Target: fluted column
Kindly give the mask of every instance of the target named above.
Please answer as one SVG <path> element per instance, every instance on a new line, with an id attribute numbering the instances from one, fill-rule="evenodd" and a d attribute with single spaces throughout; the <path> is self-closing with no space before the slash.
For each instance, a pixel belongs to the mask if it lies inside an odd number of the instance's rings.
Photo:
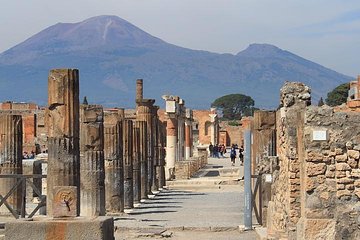
<path id="1" fill-rule="evenodd" d="M 147 156 L 148 152 L 147 147 L 148 147 L 147 140 L 147 123 L 144 121 L 136 121 L 136 125 L 139 129 L 139 140 L 140 148 L 139 146 L 140 156 L 140 164 L 141 186 L 140 191 L 141 189 L 141 199 L 147 199 L 148 197 L 148 189 L 147 191 L 148 183 L 148 177 Z"/>
<path id="2" fill-rule="evenodd" d="M 123 131 L 123 150 L 124 172 L 124 208 L 126 209 L 133 208 L 133 144 L 133 124 L 131 120 L 126 120 L 125 118 L 124 122 Z"/>
<path id="3" fill-rule="evenodd" d="M 46 111 L 46 123 L 48 130 L 48 146 L 47 195 L 47 214 L 54 217 L 53 206 L 53 190 L 55 186 L 73 186 L 77 187 L 77 196 L 80 196 L 80 174 L 79 151 L 79 73 L 77 69 L 55 69 L 50 71 L 48 79 L 48 107 Z M 76 215 L 80 214 L 80 201 L 77 201 L 76 208 Z"/>
<path id="4" fill-rule="evenodd" d="M 141 154 L 140 133 L 140 123 L 137 121 L 134 122 L 133 131 L 133 189 L 134 203 L 140 203 L 141 197 Z"/>
<path id="5" fill-rule="evenodd" d="M 160 156 L 159 151 L 159 138 L 158 117 L 157 112 L 159 108 L 158 106 L 153 106 L 152 109 L 152 124 L 153 130 L 152 128 L 153 144 L 153 151 L 154 155 L 153 162 L 153 167 L 152 172 L 153 170 L 152 179 L 152 191 L 155 192 L 159 190 L 159 176 L 158 174 L 160 169 L 159 168 L 160 164 L 159 159 Z"/>
<path id="6" fill-rule="evenodd" d="M 138 101 L 137 102 L 137 120 L 146 122 L 147 134 L 146 140 L 147 148 L 147 185 L 146 189 L 148 192 L 148 194 L 152 194 L 151 189 L 152 189 L 154 158 L 154 146 L 153 125 L 152 108 L 155 101 L 156 100 L 150 99 L 143 99 Z"/>
<path id="7" fill-rule="evenodd" d="M 22 174 L 22 117 L 19 115 L 2 115 L 0 118 L 0 174 Z M 21 197 L 22 187 L 21 184 L 14 193 L 6 200 L 19 215 L 21 211 L 21 205 L 22 201 Z M 0 178 L 0 194 L 4 197 L 12 188 L 16 184 L 17 180 L 16 178 Z M 0 211 L 0 212 L 4 214 L 10 214 L 9 210 L 3 204 Z"/>
<path id="8" fill-rule="evenodd" d="M 166 154 L 165 150 L 166 144 L 165 146 L 166 140 L 166 129 L 161 121 L 158 121 L 159 133 L 159 167 L 158 174 L 159 188 L 164 188 L 162 187 L 166 186 L 165 175 L 165 158 Z"/>
<path id="9" fill-rule="evenodd" d="M 102 106 L 96 105 L 81 105 L 80 108 L 80 180 L 81 184 L 80 195 L 80 216 L 101 216 L 105 215 L 105 188 L 104 183 L 105 179 L 104 162 L 104 135 L 103 114 L 103 110 Z"/>
<path id="10" fill-rule="evenodd" d="M 104 114 L 104 135 L 105 177 L 105 185 L 106 207 L 106 211 L 109 213 L 118 213 L 124 211 L 124 184 L 123 161 L 123 134 L 122 129 L 123 123 L 123 119 L 120 113 L 124 111 L 122 108 L 121 110 L 111 111 L 106 111 Z"/>

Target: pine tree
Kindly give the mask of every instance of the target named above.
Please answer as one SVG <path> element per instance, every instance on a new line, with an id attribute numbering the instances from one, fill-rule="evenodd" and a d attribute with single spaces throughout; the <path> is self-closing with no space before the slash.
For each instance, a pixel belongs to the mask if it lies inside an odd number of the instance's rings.
<path id="1" fill-rule="evenodd" d="M 324 105 L 324 102 L 322 97 L 321 97 L 318 103 L 319 108 L 320 107 Z"/>

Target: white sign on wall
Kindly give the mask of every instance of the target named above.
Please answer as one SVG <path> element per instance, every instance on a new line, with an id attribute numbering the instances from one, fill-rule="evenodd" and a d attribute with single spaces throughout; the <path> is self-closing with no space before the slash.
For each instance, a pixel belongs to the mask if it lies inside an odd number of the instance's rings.
<path id="1" fill-rule="evenodd" d="M 326 141 L 328 140 L 327 131 L 328 130 L 313 130 L 312 133 L 312 140 L 315 141 Z"/>

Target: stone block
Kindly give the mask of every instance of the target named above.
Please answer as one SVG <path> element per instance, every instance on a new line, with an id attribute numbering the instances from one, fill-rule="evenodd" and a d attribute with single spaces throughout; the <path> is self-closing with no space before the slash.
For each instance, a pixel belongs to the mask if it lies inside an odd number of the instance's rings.
<path id="1" fill-rule="evenodd" d="M 351 166 L 350 168 L 349 164 L 345 163 L 341 162 L 343 163 L 336 163 L 336 170 L 338 171 L 342 171 L 351 170 Z"/>
<path id="2" fill-rule="evenodd" d="M 351 176 L 355 178 L 360 178 L 360 169 L 353 169 L 351 172 Z"/>
<path id="3" fill-rule="evenodd" d="M 351 196 L 351 192 L 350 191 L 345 189 L 346 190 L 338 190 L 336 194 L 336 195 L 338 198 L 345 197 L 349 197 Z"/>
<path id="4" fill-rule="evenodd" d="M 335 153 L 336 155 L 340 155 L 343 154 L 343 149 L 339 148 L 335 148 Z"/>
<path id="5" fill-rule="evenodd" d="M 309 178 L 306 178 L 305 182 L 306 186 L 305 184 L 305 190 L 309 192 L 309 191 L 313 191 L 314 190 L 316 186 L 316 182 L 314 178 L 313 178 L 307 177 Z"/>
<path id="6" fill-rule="evenodd" d="M 328 178 L 335 178 L 335 172 L 333 171 L 327 171 L 325 175 L 327 179 Z"/>
<path id="7" fill-rule="evenodd" d="M 342 184 L 347 184 L 354 183 L 354 179 L 348 178 L 344 177 L 346 178 L 343 178 L 337 179 L 337 183 Z"/>
<path id="8" fill-rule="evenodd" d="M 348 160 L 347 155 L 348 154 L 343 154 L 341 155 L 337 155 L 335 156 L 335 160 L 338 162 L 346 162 Z"/>
<path id="9" fill-rule="evenodd" d="M 356 150 L 348 150 L 347 153 L 349 158 L 358 159 L 359 159 L 360 155 L 360 152 Z"/>
<path id="10" fill-rule="evenodd" d="M 358 166 L 358 160 L 356 160 L 352 158 L 350 158 L 347 162 L 351 168 L 357 168 Z"/>
<path id="11" fill-rule="evenodd" d="M 296 239 L 316 240 L 321 239 L 335 239 L 335 233 L 336 233 L 335 229 L 336 221 L 331 219 L 303 219 L 301 218 L 298 223 L 297 226 L 297 235 Z"/>
<path id="12" fill-rule="evenodd" d="M 358 189 L 354 191 L 354 193 L 358 198 L 359 200 L 360 198 L 360 189 Z"/>
<path id="13" fill-rule="evenodd" d="M 360 178 L 359 180 L 355 180 L 354 185 L 355 187 L 360 188 Z"/>
<path id="14" fill-rule="evenodd" d="M 346 177 L 346 171 L 336 171 L 336 176 L 337 178 L 341 178 Z"/>
<path id="15" fill-rule="evenodd" d="M 307 175 L 310 176 L 315 176 L 325 174 L 326 168 L 326 167 L 325 163 L 316 163 L 318 164 L 312 163 L 307 163 Z"/>
<path id="16" fill-rule="evenodd" d="M 16 220 L 5 223 L 5 239 L 18 240 L 28 239 L 45 240 L 51 239 L 72 240 L 76 239 L 97 240 L 114 240 L 114 222 L 112 217 L 104 217 L 90 218 L 80 217 L 68 219 L 55 219 L 47 217 L 39 217 L 27 220 Z"/>
<path id="17" fill-rule="evenodd" d="M 340 190 L 344 190 L 345 188 L 345 184 L 337 184 L 337 189 Z"/>

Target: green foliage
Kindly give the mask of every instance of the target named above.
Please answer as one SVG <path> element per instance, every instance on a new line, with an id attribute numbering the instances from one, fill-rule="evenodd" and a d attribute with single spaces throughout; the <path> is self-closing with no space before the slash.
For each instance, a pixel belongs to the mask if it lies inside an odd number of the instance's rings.
<path id="1" fill-rule="evenodd" d="M 242 116 L 251 116 L 256 108 L 254 108 L 254 101 L 251 97 L 241 94 L 230 94 L 219 98 L 214 101 L 210 106 L 215 107 L 222 111 L 224 120 L 225 119 L 232 120 L 236 120 L 241 119 Z"/>
<path id="2" fill-rule="evenodd" d="M 330 92 L 327 95 L 327 99 L 325 100 L 328 106 L 336 106 L 341 105 L 341 104 L 346 102 L 347 100 L 349 87 L 350 87 L 349 83 L 345 83 L 338 86 Z"/>
<path id="3" fill-rule="evenodd" d="M 318 103 L 319 108 L 320 107 L 324 105 L 324 102 L 322 97 L 321 97 Z"/>

